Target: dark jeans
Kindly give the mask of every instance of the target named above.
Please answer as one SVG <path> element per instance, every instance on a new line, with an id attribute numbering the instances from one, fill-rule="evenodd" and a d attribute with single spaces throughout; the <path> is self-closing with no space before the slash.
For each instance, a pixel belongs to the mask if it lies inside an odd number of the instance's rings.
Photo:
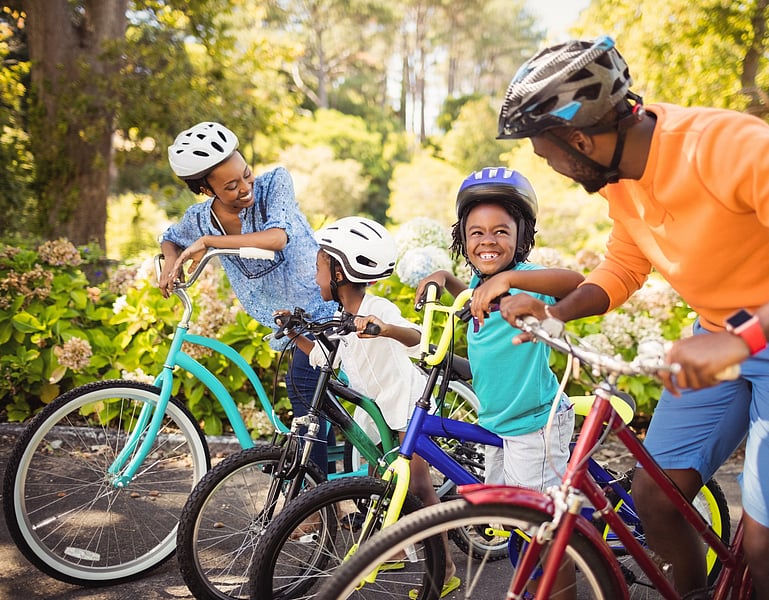
<path id="1" fill-rule="evenodd" d="M 294 416 L 303 416 L 308 414 L 319 376 L 321 371 L 310 366 L 308 356 L 296 347 L 293 353 L 293 357 L 286 378 L 287 393 L 292 405 Z M 310 456 L 311 460 L 322 469 L 324 473 L 328 473 L 328 446 L 336 446 L 336 441 L 333 431 L 325 419 L 320 419 L 320 440 L 314 443 Z M 302 428 L 301 433 L 305 433 L 307 428 Z"/>

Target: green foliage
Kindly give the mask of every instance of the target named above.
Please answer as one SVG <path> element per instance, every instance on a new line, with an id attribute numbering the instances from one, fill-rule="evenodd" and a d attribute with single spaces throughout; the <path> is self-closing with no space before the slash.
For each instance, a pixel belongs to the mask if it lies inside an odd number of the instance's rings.
<path id="1" fill-rule="evenodd" d="M 181 315 L 181 305 L 174 299 L 164 299 L 149 274 L 148 264 L 120 267 L 112 272 L 110 281 L 91 287 L 81 267 L 87 266 L 92 249 L 84 247 L 76 250 L 69 243 L 60 240 L 53 245 L 25 249 L 5 245 L 0 253 L 0 395 L 3 399 L 0 414 L 8 421 L 24 421 L 59 395 L 75 387 L 96 380 L 125 378 L 152 382 L 162 367 L 174 329 Z M 238 351 L 254 368 L 269 397 L 273 397 L 273 374 L 278 367 L 276 353 L 262 340 L 268 329 L 258 324 L 241 310 L 232 320 L 216 328 L 214 335 Z M 185 373 L 177 370 L 173 392 L 187 404 L 209 434 L 220 434 L 226 427 L 223 410 L 204 386 Z M 187 351 L 223 383 L 246 414 L 258 412 L 255 393 L 243 373 L 220 356 L 196 347 L 190 347 Z M 204 327 L 207 318 L 205 305 L 211 305 L 216 313 L 227 313 L 221 306 L 233 306 L 231 291 L 222 283 L 221 272 L 214 272 L 221 282 L 212 298 L 203 297 L 201 289 L 191 291 L 201 308 L 193 319 L 194 326 Z M 284 389 L 279 386 L 276 401 L 278 411 L 286 411 L 288 407 Z M 252 426 L 257 427 L 263 419 L 253 418 Z"/>
<path id="2" fill-rule="evenodd" d="M 509 142 L 496 140 L 493 134 L 497 125 L 497 109 L 493 108 L 487 98 L 466 103 L 462 108 L 450 131 L 446 134 L 443 140 L 443 155 L 446 160 L 461 171 L 468 173 L 488 165 L 499 165 L 501 156 L 509 147 Z"/>
<path id="3" fill-rule="evenodd" d="M 766 52 L 769 36 L 766 26 L 767 16 L 765 2 L 756 0 L 712 0 L 696 3 L 679 0 L 593 0 L 582 14 L 573 32 L 581 37 L 592 37 L 610 31 L 628 63 L 635 82 L 634 90 L 644 96 L 647 102 L 663 101 L 686 105 L 702 105 L 744 110 L 748 108 L 760 114 L 767 115 L 766 89 L 769 82 L 769 63 Z"/>
<path id="4" fill-rule="evenodd" d="M 456 192 L 466 174 L 444 161 L 423 152 L 417 155 L 410 163 L 398 165 L 394 170 L 391 185 L 390 207 L 388 213 L 389 220 L 399 224 L 420 216 L 429 217 L 447 226 L 456 221 L 455 208 Z"/>
<path id="5" fill-rule="evenodd" d="M 362 164 L 352 158 L 344 159 L 334 158 L 334 152 L 329 146 L 315 146 L 310 148 L 297 146 L 292 146 L 280 154 L 279 162 L 288 169 L 292 176 L 297 199 L 302 210 L 309 218 L 318 217 L 322 221 L 325 217 L 329 220 L 363 212 L 368 183 L 362 172 Z"/>

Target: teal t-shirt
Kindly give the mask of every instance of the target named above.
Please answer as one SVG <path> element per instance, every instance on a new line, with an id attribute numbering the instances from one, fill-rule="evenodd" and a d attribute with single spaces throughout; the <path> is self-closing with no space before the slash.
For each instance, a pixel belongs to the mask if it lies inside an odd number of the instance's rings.
<path id="1" fill-rule="evenodd" d="M 472 320 L 467 328 L 468 353 L 473 375 L 473 387 L 480 401 L 479 422 L 483 427 L 503 437 L 520 435 L 537 430 L 546 424 L 549 411 L 558 388 L 558 381 L 549 366 L 550 347 L 540 343 L 529 343 L 513 346 L 511 341 L 520 331 L 503 319 L 498 311 L 493 311 L 476 333 Z M 527 270 L 540 269 L 543 267 L 527 263 L 519 263 L 513 270 Z M 538 294 L 531 295 L 549 304 L 555 304 L 554 297 Z M 475 288 L 479 283 L 478 277 L 473 277 L 469 287 Z M 512 287 L 511 293 L 522 292 Z"/>

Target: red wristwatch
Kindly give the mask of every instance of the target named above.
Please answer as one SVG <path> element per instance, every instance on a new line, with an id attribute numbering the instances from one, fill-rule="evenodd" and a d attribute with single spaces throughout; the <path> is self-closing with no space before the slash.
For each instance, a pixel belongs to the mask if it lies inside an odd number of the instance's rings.
<path id="1" fill-rule="evenodd" d="M 754 355 L 766 348 L 767 344 L 767 340 L 757 315 L 753 315 L 744 309 L 740 309 L 726 319 L 726 330 L 742 338 L 748 344 L 751 355 Z"/>

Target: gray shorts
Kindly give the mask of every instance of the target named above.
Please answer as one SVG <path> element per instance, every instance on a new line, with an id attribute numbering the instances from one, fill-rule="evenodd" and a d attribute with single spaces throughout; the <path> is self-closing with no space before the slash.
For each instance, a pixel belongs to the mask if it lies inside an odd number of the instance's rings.
<path id="1" fill-rule="evenodd" d="M 573 435 L 575 418 L 573 407 L 557 412 L 550 432 L 549 459 L 545 455 L 545 427 L 530 433 L 503 439 L 503 447 L 486 446 L 485 465 L 485 480 L 487 484 L 506 484 L 542 491 L 551 486 L 559 485 L 570 456 L 570 443 Z"/>

